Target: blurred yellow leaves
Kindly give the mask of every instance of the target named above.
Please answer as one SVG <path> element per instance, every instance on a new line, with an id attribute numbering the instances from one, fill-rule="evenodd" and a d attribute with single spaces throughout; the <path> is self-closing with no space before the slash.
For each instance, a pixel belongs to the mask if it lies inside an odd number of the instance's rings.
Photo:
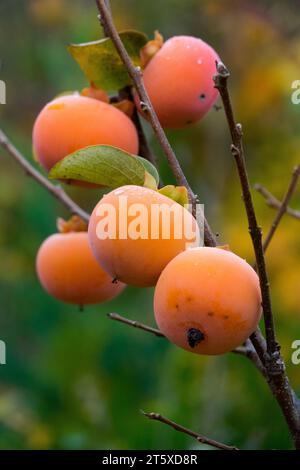
<path id="1" fill-rule="evenodd" d="M 237 109 L 239 114 L 243 120 L 256 119 L 262 113 L 269 114 L 276 105 L 280 107 L 289 104 L 291 92 L 291 82 L 297 78 L 297 65 L 284 58 L 279 60 L 271 59 L 263 63 L 255 63 L 249 67 L 241 78 L 237 92 L 236 101 L 238 104 Z"/>
<path id="2" fill-rule="evenodd" d="M 296 321 L 300 322 L 300 265 L 298 255 L 300 252 L 300 221 L 294 220 L 287 216 L 281 223 L 279 230 L 276 233 L 270 246 L 267 256 L 267 261 L 270 273 L 271 286 L 275 303 L 280 306 L 280 310 L 285 312 L 285 315 L 294 316 Z"/>
<path id="3" fill-rule="evenodd" d="M 31 17 L 38 23 L 44 26 L 54 27 L 61 23 L 65 23 L 69 15 L 68 12 L 68 6 L 66 0 L 31 0 L 28 2 L 28 6 L 30 13 Z"/>

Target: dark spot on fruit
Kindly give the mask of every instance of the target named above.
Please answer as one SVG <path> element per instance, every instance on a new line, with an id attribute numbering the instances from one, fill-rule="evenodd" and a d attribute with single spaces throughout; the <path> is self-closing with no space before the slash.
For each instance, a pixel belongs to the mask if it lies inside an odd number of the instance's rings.
<path id="1" fill-rule="evenodd" d="M 193 121 L 191 120 L 189 120 L 185 122 L 187 123 L 185 124 L 189 125 L 193 123 Z"/>
<path id="2" fill-rule="evenodd" d="M 112 281 L 113 284 L 117 284 L 118 283 L 118 279 L 115 277 Z"/>
<path id="3" fill-rule="evenodd" d="M 79 311 L 82 312 L 84 311 L 84 305 L 79 305 Z"/>
<path id="4" fill-rule="evenodd" d="M 200 96 L 200 100 L 203 100 L 207 97 L 206 96 L 203 92 Z"/>
<path id="5" fill-rule="evenodd" d="M 179 305 L 177 303 L 175 306 L 176 309 L 179 309 Z"/>
<path id="6" fill-rule="evenodd" d="M 228 315 L 224 315 L 223 317 L 224 319 L 228 319 L 230 317 Z"/>
<path id="7" fill-rule="evenodd" d="M 186 298 L 187 302 L 192 302 L 193 298 L 190 296 L 189 296 Z"/>
<path id="8" fill-rule="evenodd" d="M 194 328 L 190 328 L 187 332 L 187 340 L 190 347 L 193 348 L 198 345 L 201 341 L 203 341 L 205 336 L 204 335 L 199 329 Z"/>
<path id="9" fill-rule="evenodd" d="M 213 317 L 214 316 L 214 312 L 210 311 L 207 313 L 208 316 Z"/>

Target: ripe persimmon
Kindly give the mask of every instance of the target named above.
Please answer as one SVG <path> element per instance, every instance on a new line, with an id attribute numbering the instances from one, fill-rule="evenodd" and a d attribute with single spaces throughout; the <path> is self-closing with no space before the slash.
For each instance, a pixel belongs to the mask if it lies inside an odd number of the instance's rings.
<path id="1" fill-rule="evenodd" d="M 253 333 L 257 326 L 261 315 L 261 296 L 258 276 L 251 266 L 244 260 L 231 252 L 223 249 L 217 248 L 200 247 L 183 252 L 174 258 L 163 271 L 156 285 L 154 300 L 154 308 L 156 321 L 161 331 L 175 344 L 189 351 L 201 354 L 215 355 L 228 352 L 240 345 Z"/>
<path id="2" fill-rule="evenodd" d="M 42 109 L 35 122 L 33 130 L 33 148 L 36 158 L 46 170 L 50 170 L 55 164 L 66 156 L 82 148 L 93 145 L 110 145 L 119 148 L 132 154 L 138 154 L 138 139 L 137 132 L 133 123 L 125 114 L 109 104 L 94 98 L 73 94 L 59 97 L 50 102 Z"/>
<path id="3" fill-rule="evenodd" d="M 44 289 L 52 296 L 64 302 L 81 305 L 99 303 L 111 299 L 118 295 L 125 287 L 121 282 L 113 282 L 113 279 L 99 266 L 92 253 L 89 245 L 87 232 L 70 232 L 53 234 L 44 241 L 40 247 L 37 255 L 36 264 L 37 275 Z"/>
<path id="4" fill-rule="evenodd" d="M 183 128 L 201 119 L 209 110 L 215 102 L 218 96 L 218 92 L 214 86 L 213 77 L 216 73 L 216 61 L 220 59 L 213 48 L 200 39 L 189 36 L 175 36 L 166 41 L 147 65 L 143 73 L 144 82 L 151 101 L 162 126 L 168 128 Z M 140 110 L 140 103 L 136 96 L 136 103 Z"/>
<path id="5" fill-rule="evenodd" d="M 96 206 L 91 216 L 89 226 L 89 239 L 94 255 L 101 265 L 112 277 L 128 284 L 143 287 L 155 285 L 160 273 L 170 260 L 189 246 L 197 246 L 199 242 L 199 230 L 195 219 L 183 206 L 154 190 L 139 186 L 129 185 L 114 190 L 104 196 Z"/>

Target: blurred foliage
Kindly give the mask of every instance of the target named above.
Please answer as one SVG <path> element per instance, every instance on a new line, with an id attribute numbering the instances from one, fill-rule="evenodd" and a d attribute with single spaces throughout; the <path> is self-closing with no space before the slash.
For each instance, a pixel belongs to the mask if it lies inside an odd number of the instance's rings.
<path id="1" fill-rule="evenodd" d="M 34 182 L 28 179 L 10 158 L 0 150 L 0 338 L 7 342 L 7 366 L 0 366 L 0 449 L 49 448 L 54 449 L 127 448 L 162 449 L 193 448 L 198 445 L 189 438 L 141 416 L 138 410 L 158 411 L 179 422 L 214 438 L 246 448 L 290 448 L 291 444 L 282 416 L 265 383 L 251 364 L 241 357 L 230 355 L 206 358 L 187 353 L 160 339 L 108 320 L 105 313 L 112 311 L 152 324 L 152 289 L 127 289 L 120 297 L 109 304 L 88 308 L 83 312 L 53 300 L 40 287 L 35 274 L 35 254 L 43 239 L 55 231 L 55 218 L 66 214 L 62 207 Z M 291 103 L 291 83 L 299 78 L 300 54 L 299 2 L 294 0 L 283 2 L 222 0 L 167 0 L 157 3 L 144 0 L 111 0 L 119 29 L 134 28 L 151 35 L 156 28 L 167 38 L 178 33 L 198 36 L 211 43 L 231 70 L 230 86 L 237 115 L 243 124 L 251 183 L 262 182 L 279 198 L 283 195 L 293 166 L 300 158 L 299 107 Z M 79 0 L 0 0 L 0 77 L 7 82 L 7 105 L 0 107 L 1 126 L 31 160 L 31 131 L 35 116 L 47 101 L 64 90 L 80 89 L 86 85 L 83 75 L 66 51 L 65 45 L 99 39 L 101 35 L 94 2 Z M 169 132 L 169 136 L 188 177 L 205 205 L 207 215 L 215 231 L 220 233 L 220 243 L 230 243 L 231 249 L 251 262 L 253 257 L 239 186 L 229 150 L 229 137 L 222 111 L 213 110 L 200 124 L 182 131 Z M 285 216 L 267 255 L 279 339 L 293 385 L 300 392 L 300 368 L 291 364 L 291 342 L 300 337 L 300 249 L 299 222 Z M 100 196 L 99 191 L 74 188 L 67 189 L 86 209 L 91 209 Z M 265 234 L 274 215 L 259 195 L 254 194 L 258 215 Z M 174 183 L 165 162 L 161 157 L 160 170 L 164 180 Z M 295 208 L 300 202 L 300 189 L 292 200 Z M 157 154 L 161 153 L 145 125 Z"/>

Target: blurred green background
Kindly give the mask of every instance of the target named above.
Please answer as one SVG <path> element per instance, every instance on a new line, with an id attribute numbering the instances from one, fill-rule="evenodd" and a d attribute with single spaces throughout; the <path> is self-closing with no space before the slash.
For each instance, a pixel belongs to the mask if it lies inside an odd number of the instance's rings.
<path id="1" fill-rule="evenodd" d="M 188 437 L 144 418 L 138 410 L 156 411 L 213 438 L 248 449 L 291 448 L 291 442 L 281 413 L 262 378 L 248 361 L 239 356 L 202 357 L 182 351 L 166 341 L 109 320 L 105 313 L 113 311 L 153 325 L 152 302 L 153 290 L 128 288 L 118 299 L 106 304 L 87 308 L 83 312 L 50 298 L 41 288 L 35 275 L 35 256 L 40 243 L 55 230 L 56 217 L 68 215 L 59 203 L 33 181 L 26 177 L 13 160 L 0 149 L 0 338 L 7 343 L 7 365 L 0 366 L 0 449 L 189 449 L 201 447 Z M 151 35 L 156 28 L 166 37 L 178 34 L 195 35 L 211 43 L 231 70 L 230 86 L 238 119 L 243 123 L 251 183 L 260 182 L 281 198 L 288 183 L 293 165 L 300 160 L 299 106 L 291 103 L 291 83 L 300 77 L 300 26 L 298 1 L 170 0 L 151 2 L 144 0 L 111 0 L 117 27 L 143 30 Z M 36 114 L 53 96 L 65 90 L 81 89 L 85 84 L 84 76 L 65 50 L 66 43 L 95 40 L 101 35 L 94 0 L 0 0 L 0 78 L 7 83 L 7 104 L 0 106 L 1 127 L 32 162 L 31 131 Z M 215 232 L 220 233 L 220 243 L 229 243 L 231 249 L 251 262 L 253 258 L 246 220 L 235 169 L 229 150 L 229 138 L 223 112 L 213 110 L 197 126 L 168 134 L 187 175 L 205 206 L 206 214 Z M 300 393 L 300 367 L 291 363 L 291 342 L 300 338 L 300 224 L 286 216 L 267 255 L 279 339 L 293 385 Z M 87 209 L 91 209 L 100 196 L 99 191 L 67 187 L 67 191 Z M 260 195 L 254 194 L 259 219 L 265 234 L 275 213 L 266 206 Z M 173 181 L 164 160 L 160 157 L 160 171 L 166 181 Z M 161 154 L 146 124 L 146 129 L 157 155 Z M 293 199 L 293 207 L 300 206 L 300 190 Z"/>

